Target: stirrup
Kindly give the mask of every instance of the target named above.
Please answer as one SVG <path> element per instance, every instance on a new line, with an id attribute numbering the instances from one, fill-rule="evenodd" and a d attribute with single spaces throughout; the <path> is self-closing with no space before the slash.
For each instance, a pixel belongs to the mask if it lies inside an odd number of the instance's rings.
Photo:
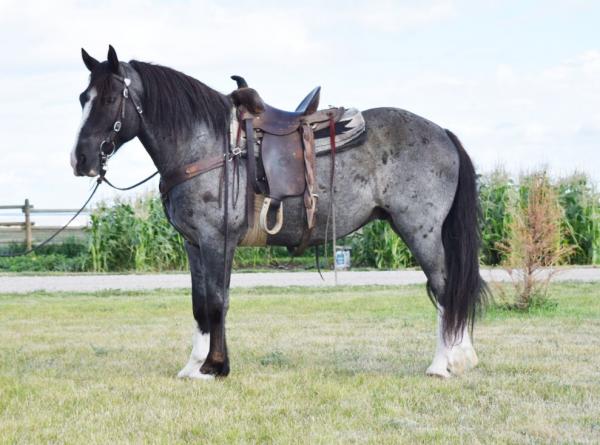
<path id="1" fill-rule="evenodd" d="M 263 202 L 263 204 L 260 215 L 259 222 L 261 228 L 270 235 L 274 235 L 278 233 L 281 229 L 283 224 L 283 203 L 281 202 L 277 211 L 276 223 L 274 227 L 270 229 L 268 228 L 267 217 L 268 212 L 270 208 L 272 199 L 268 197 L 266 197 Z"/>

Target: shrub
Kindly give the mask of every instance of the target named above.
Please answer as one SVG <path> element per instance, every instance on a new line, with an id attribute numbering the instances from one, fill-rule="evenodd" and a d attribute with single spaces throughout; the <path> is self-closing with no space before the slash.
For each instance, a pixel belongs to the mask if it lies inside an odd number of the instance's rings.
<path id="1" fill-rule="evenodd" d="M 562 244 L 564 212 L 560 205 L 556 191 L 552 186 L 546 172 L 543 171 L 521 178 L 519 190 L 519 198 L 514 208 L 510 224 L 510 236 L 507 241 L 498 244 L 498 248 L 504 252 L 506 257 L 505 266 L 512 279 L 516 295 L 513 302 L 505 301 L 505 305 L 521 310 L 547 305 L 547 286 L 557 270 L 554 267 L 562 263 L 572 251 L 571 247 Z"/>

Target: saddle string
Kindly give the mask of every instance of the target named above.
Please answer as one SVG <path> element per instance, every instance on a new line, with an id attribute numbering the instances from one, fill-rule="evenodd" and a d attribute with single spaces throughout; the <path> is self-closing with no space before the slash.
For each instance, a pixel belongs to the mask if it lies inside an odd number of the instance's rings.
<path id="1" fill-rule="evenodd" d="M 331 164 L 330 187 L 330 193 L 331 197 L 330 202 L 330 209 L 332 217 L 332 248 L 333 264 L 335 280 L 335 284 L 337 285 L 336 253 L 337 248 L 336 244 L 337 240 L 336 232 L 335 191 L 334 189 L 335 173 L 336 145 L 335 140 L 335 125 L 333 115 L 330 114 L 329 119 L 331 154 Z"/>
<path id="2" fill-rule="evenodd" d="M 329 184 L 330 202 L 326 222 L 324 242 L 324 255 L 326 262 L 328 261 L 327 248 L 328 236 L 330 220 L 331 219 L 332 226 L 333 262 L 334 272 L 335 270 L 335 260 L 336 238 L 335 215 L 334 183 L 335 173 L 336 141 L 335 143 L 335 126 L 333 114 L 329 114 L 329 130 L 331 154 L 330 179 Z"/>

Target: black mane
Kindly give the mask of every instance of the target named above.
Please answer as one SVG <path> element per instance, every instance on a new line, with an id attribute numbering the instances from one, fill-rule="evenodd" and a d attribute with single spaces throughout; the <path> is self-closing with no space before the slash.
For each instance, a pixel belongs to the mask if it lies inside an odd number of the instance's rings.
<path id="1" fill-rule="evenodd" d="M 199 81 L 171 68 L 133 60 L 129 63 L 141 77 L 144 90 L 142 101 L 145 115 L 152 124 L 160 127 L 169 133 L 174 135 L 190 131 L 199 120 L 205 122 L 219 135 L 226 133 L 232 105 L 228 97 L 216 91 Z"/>

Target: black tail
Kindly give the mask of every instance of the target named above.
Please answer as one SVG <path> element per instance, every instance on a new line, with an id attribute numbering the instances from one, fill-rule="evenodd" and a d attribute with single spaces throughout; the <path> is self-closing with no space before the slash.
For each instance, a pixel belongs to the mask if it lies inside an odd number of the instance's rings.
<path id="1" fill-rule="evenodd" d="M 472 162 L 456 135 L 447 129 L 446 132 L 456 147 L 459 157 L 459 173 L 457 189 L 452 206 L 444 222 L 442 229 L 442 239 L 445 252 L 446 282 L 444 294 L 438 297 L 438 301 L 444 309 L 444 333 L 447 339 L 459 339 L 467 323 L 472 330 L 475 315 L 484 302 L 487 292 L 487 286 L 480 276 L 479 266 L 480 232 L 480 211 L 475 172 Z"/>

